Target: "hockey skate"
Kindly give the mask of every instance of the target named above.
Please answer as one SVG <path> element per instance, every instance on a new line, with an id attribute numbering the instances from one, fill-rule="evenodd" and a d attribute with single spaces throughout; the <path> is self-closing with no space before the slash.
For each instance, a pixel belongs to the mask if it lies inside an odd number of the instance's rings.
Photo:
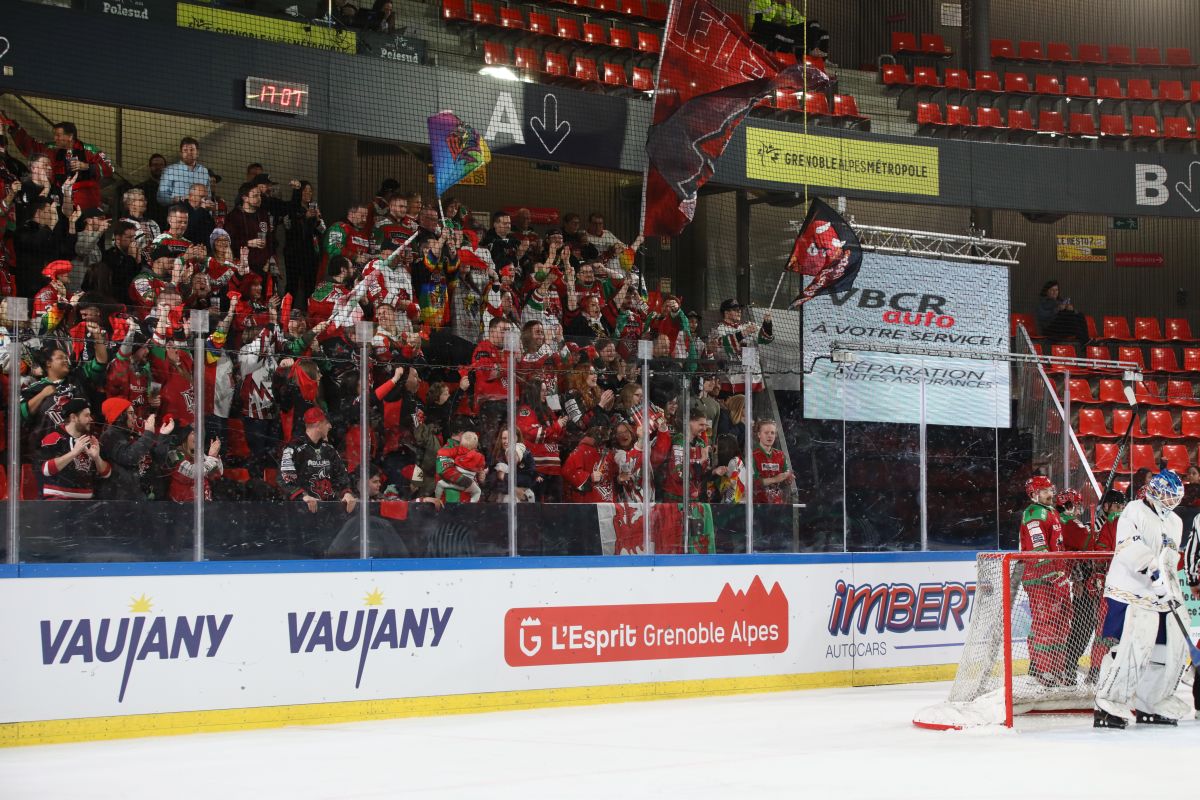
<path id="1" fill-rule="evenodd" d="M 1127 720 L 1122 717 L 1114 715 L 1101 709 L 1095 709 L 1093 726 L 1096 728 L 1105 728 L 1124 729 L 1128 725 Z"/>
<path id="2" fill-rule="evenodd" d="M 1177 720 L 1155 714 L 1135 710 L 1135 719 L 1138 724 L 1160 725 L 1169 726 L 1177 726 Z"/>

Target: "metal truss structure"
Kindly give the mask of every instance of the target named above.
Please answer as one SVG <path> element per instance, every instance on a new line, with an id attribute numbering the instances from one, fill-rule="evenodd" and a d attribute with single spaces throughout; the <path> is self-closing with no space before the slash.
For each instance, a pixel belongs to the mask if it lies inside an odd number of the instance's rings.
<path id="1" fill-rule="evenodd" d="M 863 250 L 889 254 L 980 263 L 992 263 L 1013 266 L 1018 265 L 1019 252 L 1027 245 L 1022 242 L 986 238 L 982 235 L 959 235 L 856 224 L 851 217 L 850 223 L 859 236 Z M 795 219 L 791 224 L 797 232 L 804 222 Z"/>

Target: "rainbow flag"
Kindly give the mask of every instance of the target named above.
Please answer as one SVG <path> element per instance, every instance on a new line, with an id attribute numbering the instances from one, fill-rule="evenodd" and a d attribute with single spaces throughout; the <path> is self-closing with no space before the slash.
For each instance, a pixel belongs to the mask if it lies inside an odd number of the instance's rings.
<path id="1" fill-rule="evenodd" d="M 491 152 L 487 144 L 476 130 L 462 121 L 451 111 L 443 111 L 428 118 L 429 139 L 432 153 L 436 192 L 439 197 L 451 187 L 479 168 L 487 164 L 491 158 Z"/>

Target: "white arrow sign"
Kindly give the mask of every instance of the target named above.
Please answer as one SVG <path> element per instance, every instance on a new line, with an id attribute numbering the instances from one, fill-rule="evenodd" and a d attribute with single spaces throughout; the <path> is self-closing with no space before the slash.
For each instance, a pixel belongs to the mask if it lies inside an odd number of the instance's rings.
<path id="1" fill-rule="evenodd" d="M 553 154 L 570 133 L 571 127 L 568 121 L 558 119 L 558 106 L 556 96 L 548 93 L 544 97 L 543 118 L 530 117 L 530 126 L 535 135 L 549 154 Z"/>

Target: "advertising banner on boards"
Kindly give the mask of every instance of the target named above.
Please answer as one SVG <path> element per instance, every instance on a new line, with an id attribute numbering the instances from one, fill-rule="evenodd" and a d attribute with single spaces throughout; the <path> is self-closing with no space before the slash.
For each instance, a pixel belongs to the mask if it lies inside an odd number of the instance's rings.
<path id="1" fill-rule="evenodd" d="M 805 306 L 802 331 L 805 417 L 870 422 L 919 423 L 923 408 L 927 424 L 990 427 L 1009 427 L 1009 362 L 953 356 L 956 350 L 977 355 L 1008 352 L 1008 269 L 998 265 L 962 263 L 867 253 L 853 290 L 817 297 Z M 937 355 L 900 355 L 884 353 L 857 353 L 852 362 L 834 363 L 830 357 L 835 345 L 918 348 Z"/>

